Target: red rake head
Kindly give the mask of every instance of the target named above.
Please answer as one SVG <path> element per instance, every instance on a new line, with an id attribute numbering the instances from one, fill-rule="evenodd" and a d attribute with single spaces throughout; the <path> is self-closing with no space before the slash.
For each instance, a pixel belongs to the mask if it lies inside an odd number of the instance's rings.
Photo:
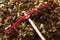
<path id="1" fill-rule="evenodd" d="M 9 29 L 5 31 L 5 34 L 9 34 L 13 29 L 17 28 L 17 27 L 20 23 L 26 19 L 27 19 L 30 17 L 30 15 L 31 15 L 39 10 L 43 9 L 44 8 L 51 8 L 52 6 L 52 5 L 49 1 L 48 3 L 38 7 L 37 10 L 33 10 L 30 12 L 26 14 L 28 15 L 25 15 L 18 19 L 17 22 L 12 25 Z M 29 16 L 29 17 L 28 17 L 28 16 Z M 26 18 L 26 17 L 27 17 L 27 18 Z"/>

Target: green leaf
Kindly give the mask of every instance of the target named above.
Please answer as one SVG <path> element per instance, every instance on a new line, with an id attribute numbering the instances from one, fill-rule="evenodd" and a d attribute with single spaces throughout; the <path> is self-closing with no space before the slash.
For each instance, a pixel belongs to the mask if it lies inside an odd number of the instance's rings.
<path id="1" fill-rule="evenodd" d="M 19 28 L 22 30 L 26 29 L 24 28 L 23 25 L 19 25 Z"/>

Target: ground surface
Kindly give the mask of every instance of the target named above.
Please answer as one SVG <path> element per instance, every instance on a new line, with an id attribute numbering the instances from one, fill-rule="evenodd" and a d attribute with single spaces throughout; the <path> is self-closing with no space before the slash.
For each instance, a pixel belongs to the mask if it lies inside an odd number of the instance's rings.
<path id="1" fill-rule="evenodd" d="M 7 0 L 3 0 L 3 3 L 2 0 L 0 2 L 0 40 L 41 40 L 32 27 L 28 21 L 28 20 L 23 21 L 19 26 L 18 24 L 18 29 L 14 29 L 9 35 L 5 35 L 5 30 L 6 32 L 5 28 L 9 26 L 11 23 L 11 25 L 16 22 L 18 18 L 24 15 L 23 12 L 24 11 L 28 12 L 36 8 L 36 6 L 40 5 L 38 4 L 42 5 L 46 3 L 47 2 L 49 1 L 45 0 L 47 1 L 43 0 L 45 1 L 41 0 L 43 1 L 37 0 L 9 0 L 11 1 Z M 36 14 L 31 15 L 31 17 L 30 17 L 33 21 L 37 27 L 43 35 L 47 40 L 60 40 L 60 7 L 58 3 L 59 2 L 54 1 L 56 2 L 52 2 L 52 8 L 51 9 L 45 8 L 41 10 L 40 9 L 37 13 L 36 11 Z"/>

